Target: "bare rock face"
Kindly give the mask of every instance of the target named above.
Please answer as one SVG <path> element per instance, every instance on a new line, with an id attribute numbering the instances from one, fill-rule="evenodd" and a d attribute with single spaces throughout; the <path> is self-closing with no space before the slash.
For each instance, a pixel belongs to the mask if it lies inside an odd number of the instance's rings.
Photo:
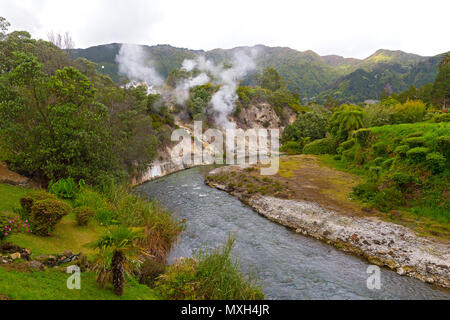
<path id="1" fill-rule="evenodd" d="M 293 229 L 298 233 L 320 240 L 332 245 L 341 250 L 359 255 L 365 258 L 372 264 L 388 267 L 401 275 L 409 276 L 444 287 L 450 288 L 450 249 L 447 244 L 435 242 L 418 236 L 408 228 L 372 217 L 360 217 L 350 216 L 323 208 L 314 202 L 288 200 L 265 196 L 254 195 L 249 198 L 234 192 L 226 186 L 207 179 L 207 183 L 211 186 L 231 193 L 239 198 L 263 216 L 277 223 Z M 217 174 L 220 170 L 228 170 L 224 168 L 215 169 L 210 175 Z"/>

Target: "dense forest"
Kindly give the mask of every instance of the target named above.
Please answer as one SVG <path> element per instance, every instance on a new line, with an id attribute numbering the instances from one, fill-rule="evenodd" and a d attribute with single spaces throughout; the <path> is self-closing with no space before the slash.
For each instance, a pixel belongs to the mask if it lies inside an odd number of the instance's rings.
<path id="1" fill-rule="evenodd" d="M 217 63 L 230 61 L 236 51 L 249 51 L 256 49 L 258 53 L 256 59 L 257 71 L 261 72 L 265 68 L 275 68 L 286 81 L 287 88 L 301 97 L 304 103 L 315 101 L 323 103 L 330 95 L 341 102 L 360 103 L 370 99 L 380 100 L 383 89 L 387 89 L 389 93 L 398 93 L 407 89 L 412 85 L 418 87 L 433 82 L 438 72 L 438 65 L 443 55 L 432 57 L 424 57 L 399 51 L 380 50 L 364 60 L 345 58 L 338 56 L 320 56 L 312 51 L 301 52 L 288 48 L 274 48 L 261 45 L 253 47 L 244 47 L 227 50 L 219 49 L 205 52 L 172 47 L 168 45 L 143 46 L 156 69 L 163 77 L 167 77 L 171 71 L 180 69 L 183 61 L 201 55 Z M 117 63 L 115 59 L 122 44 L 110 44 L 83 49 L 72 50 L 75 57 L 83 57 L 98 64 L 99 71 L 110 76 L 116 82 L 121 82 Z M 255 85 L 255 80 L 251 73 L 242 85 Z"/>

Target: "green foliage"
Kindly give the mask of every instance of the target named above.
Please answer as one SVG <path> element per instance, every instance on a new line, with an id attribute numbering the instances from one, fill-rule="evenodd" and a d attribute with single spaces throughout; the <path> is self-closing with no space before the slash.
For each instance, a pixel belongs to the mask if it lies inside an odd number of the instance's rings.
<path id="1" fill-rule="evenodd" d="M 430 151 L 429 148 L 425 147 L 418 147 L 411 149 L 408 151 L 406 153 L 407 158 L 412 159 L 410 160 L 416 163 L 419 163 L 424 161 L 426 156 L 429 152 Z"/>
<path id="2" fill-rule="evenodd" d="M 434 83 L 433 90 L 433 95 L 435 104 L 440 107 L 445 108 L 450 104 L 450 53 L 447 53 L 439 65 L 439 72 Z"/>
<path id="3" fill-rule="evenodd" d="M 304 144 L 302 141 L 289 141 L 285 143 L 284 143 L 280 149 L 281 152 L 285 152 L 289 155 L 292 155 L 301 154 L 303 150 Z"/>
<path id="4" fill-rule="evenodd" d="M 0 127 L 0 146 L 3 160 L 7 162 L 9 167 L 25 175 L 41 179 L 44 183 L 70 177 L 76 180 L 83 179 L 90 183 L 101 183 L 106 179 L 115 179 L 119 181 L 130 175 L 136 175 L 143 171 L 156 154 L 156 147 L 162 142 L 167 142 L 170 135 L 170 127 L 174 126 L 173 118 L 159 100 L 152 96 L 147 97 L 146 91 L 142 88 L 123 89 L 118 87 L 108 78 L 98 73 L 96 65 L 85 59 L 71 60 L 66 53 L 50 43 L 31 39 L 29 34 L 22 32 L 14 32 L 7 35 L 5 40 L 0 42 Z"/>
<path id="5" fill-rule="evenodd" d="M 267 89 L 271 91 L 276 91 L 285 86 L 284 85 L 284 84 L 281 77 L 276 69 L 272 68 L 268 68 L 264 69 L 261 75 L 257 76 L 256 81 L 259 86 L 265 89 Z"/>
<path id="6" fill-rule="evenodd" d="M 210 102 L 214 89 L 210 84 L 206 84 L 208 85 L 197 86 L 191 89 L 190 96 L 188 103 L 188 111 L 193 120 L 206 120 L 206 116 L 207 108 Z"/>
<path id="7" fill-rule="evenodd" d="M 421 137 L 412 137 L 404 139 L 404 143 L 405 143 L 411 148 L 420 147 L 424 146 L 426 142 L 425 138 Z"/>
<path id="8" fill-rule="evenodd" d="M 379 191 L 378 188 L 378 183 L 369 181 L 364 183 L 360 184 L 353 188 L 353 190 L 352 194 L 356 196 L 357 198 L 366 200 L 367 201 L 371 201 L 375 198 Z"/>
<path id="9" fill-rule="evenodd" d="M 448 122 L 450 122 L 450 113 L 446 112 L 448 113 L 439 113 L 433 116 L 432 120 L 431 121 L 435 123 Z"/>
<path id="10" fill-rule="evenodd" d="M 52 200 L 56 200 L 56 197 L 52 194 L 44 190 L 36 190 L 28 193 L 23 197 L 20 200 L 21 207 L 22 209 L 20 212 L 22 218 L 25 219 L 30 219 L 31 217 L 32 208 L 36 202 L 43 200 L 51 199 Z"/>
<path id="11" fill-rule="evenodd" d="M 450 134 L 446 134 L 442 136 L 441 136 L 436 139 L 436 147 L 439 152 L 441 152 L 448 160 L 450 157 Z"/>
<path id="12" fill-rule="evenodd" d="M 367 144 L 364 148 L 357 144 L 344 151 L 340 161 L 345 168 L 361 169 L 370 181 L 355 188 L 353 195 L 384 211 L 405 207 L 416 215 L 423 215 L 433 220 L 443 222 L 449 219 L 445 192 L 448 188 L 448 168 L 450 167 L 447 156 L 442 152 L 448 152 L 449 139 L 448 134 L 450 128 L 447 123 L 416 123 L 370 128 L 371 143 Z M 351 139 L 347 142 L 352 145 Z"/>
<path id="13" fill-rule="evenodd" d="M 31 209 L 31 220 L 33 231 L 36 234 L 40 236 L 50 236 L 59 222 L 64 216 L 69 214 L 71 210 L 70 206 L 63 202 L 57 200 L 49 199 L 44 200 L 36 201 L 33 205 Z"/>
<path id="14" fill-rule="evenodd" d="M 305 138 L 309 138 L 313 140 L 323 139 L 325 137 L 328 120 L 325 114 L 309 112 L 307 113 L 298 115 L 298 116 L 294 123 L 286 127 L 283 136 L 282 140 L 287 142 L 288 141 L 300 141 Z"/>
<path id="15" fill-rule="evenodd" d="M 369 129 L 361 129 L 354 132 L 353 136 L 361 147 L 366 147 L 369 141 L 369 138 L 371 133 Z"/>
<path id="16" fill-rule="evenodd" d="M 78 226 L 87 226 L 91 218 L 95 216 L 95 213 L 91 208 L 87 207 L 78 207 L 73 209 L 74 215 L 75 213 L 75 217 Z"/>
<path id="17" fill-rule="evenodd" d="M 352 105 L 346 105 L 344 104 L 333 114 L 329 121 L 329 129 L 332 135 L 336 137 L 341 142 L 345 141 L 349 137 L 349 133 L 355 130 L 360 129 L 364 127 L 363 118 L 363 111 L 361 107 Z"/>
<path id="18" fill-rule="evenodd" d="M 426 155 L 426 162 L 432 172 L 435 174 L 441 173 L 444 170 L 447 163 L 447 160 L 441 153 L 437 152 L 433 152 Z"/>
<path id="19" fill-rule="evenodd" d="M 226 245 L 211 252 L 205 251 L 199 253 L 196 259 L 185 259 L 169 267 L 165 274 L 161 275 L 156 284 L 156 288 L 161 292 L 165 293 L 165 298 L 172 300 L 259 300 L 264 298 L 264 295 L 251 279 L 246 278 L 238 270 L 238 265 L 230 256 L 234 240 L 230 238 Z"/>
<path id="20" fill-rule="evenodd" d="M 383 212 L 387 212 L 397 207 L 401 206 L 405 204 L 405 200 L 404 196 L 401 191 L 396 188 L 386 188 L 379 191 L 374 197 L 373 201 L 378 208 Z"/>
<path id="21" fill-rule="evenodd" d="M 415 178 L 412 176 L 408 174 L 401 172 L 397 172 L 392 175 L 392 180 L 395 184 L 397 188 L 403 192 L 405 192 L 410 184 L 414 182 L 415 182 Z"/>
<path id="22" fill-rule="evenodd" d="M 326 137 L 328 138 L 321 139 L 305 145 L 303 149 L 303 153 L 308 154 L 313 154 L 317 155 L 322 154 L 331 154 L 335 153 L 336 147 L 336 141 L 331 137 Z"/>
<path id="23" fill-rule="evenodd" d="M 55 183 L 50 183 L 49 188 L 49 192 L 58 196 L 58 198 L 65 199 L 73 199 L 78 191 L 77 186 L 75 182 L 72 178 L 68 178 L 66 179 L 61 179 L 59 180 Z"/>

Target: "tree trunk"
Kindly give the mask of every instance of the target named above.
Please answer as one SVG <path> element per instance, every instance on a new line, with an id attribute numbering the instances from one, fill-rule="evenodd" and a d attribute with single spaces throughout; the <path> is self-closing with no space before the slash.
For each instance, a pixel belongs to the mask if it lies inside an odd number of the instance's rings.
<path id="1" fill-rule="evenodd" d="M 124 281 L 124 265 L 123 267 L 124 260 L 124 256 L 121 250 L 115 250 L 113 256 L 112 261 L 112 265 L 113 281 L 114 291 L 116 295 L 121 296 L 123 295 Z"/>

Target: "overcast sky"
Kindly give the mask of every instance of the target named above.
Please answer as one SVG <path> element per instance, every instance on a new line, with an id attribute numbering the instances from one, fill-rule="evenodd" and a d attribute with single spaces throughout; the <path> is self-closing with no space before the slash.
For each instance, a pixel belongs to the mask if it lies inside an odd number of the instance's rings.
<path id="1" fill-rule="evenodd" d="M 90 46 L 115 42 L 144 44 L 148 45 L 165 44 L 193 49 L 231 48 L 236 46 L 262 44 L 273 46 L 286 46 L 302 51 L 310 49 L 320 54 L 338 54 L 347 57 L 365 58 L 380 48 L 401 50 L 424 55 L 433 55 L 450 50 L 449 0 L 374 0 L 370 1 L 356 0 L 289 0 L 183 0 L 0 0 L 0 15 L 10 21 L 13 29 L 30 31 L 34 37 L 46 39 L 49 31 L 71 33 L 77 47 L 85 48 Z"/>

